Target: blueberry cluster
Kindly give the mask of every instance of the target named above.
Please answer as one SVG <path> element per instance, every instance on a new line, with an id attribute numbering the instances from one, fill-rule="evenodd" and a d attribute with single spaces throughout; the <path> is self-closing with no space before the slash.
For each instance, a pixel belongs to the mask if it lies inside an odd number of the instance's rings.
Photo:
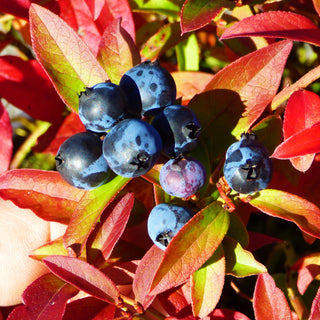
<path id="1" fill-rule="evenodd" d="M 200 187 L 204 184 L 206 177 L 205 169 L 200 162 L 186 156 L 195 148 L 201 129 L 200 124 L 193 111 L 185 106 L 174 104 L 176 99 L 176 85 L 172 76 L 167 70 L 159 65 L 158 61 L 152 62 L 148 60 L 128 70 L 121 79 L 119 85 L 109 82 L 98 83 L 92 87 L 87 87 L 79 96 L 79 116 L 87 131 L 73 136 L 66 140 L 60 147 L 56 156 L 56 167 L 63 178 L 73 186 L 84 189 L 90 189 L 95 188 L 107 182 L 111 171 L 120 176 L 131 178 L 140 176 L 148 172 L 158 161 L 161 153 L 171 158 L 160 172 L 160 182 L 163 189 L 171 195 L 178 197 L 188 197 L 196 193 Z"/>
<path id="2" fill-rule="evenodd" d="M 224 177 L 231 188 L 236 191 L 243 194 L 250 194 L 265 189 L 271 180 L 272 174 L 272 163 L 267 150 L 257 139 L 256 135 L 253 133 L 243 133 L 241 136 L 241 140 L 232 144 L 228 149 L 226 153 L 226 158 L 223 171 L 224 171 Z"/>

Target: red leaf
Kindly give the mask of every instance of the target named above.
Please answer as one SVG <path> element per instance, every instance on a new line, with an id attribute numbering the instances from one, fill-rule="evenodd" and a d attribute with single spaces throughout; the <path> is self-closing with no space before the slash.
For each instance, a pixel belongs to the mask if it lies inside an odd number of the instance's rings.
<path id="1" fill-rule="evenodd" d="M 86 3 L 89 8 L 91 13 L 94 20 L 96 20 L 100 14 L 102 9 L 105 4 L 106 0 L 93 0 L 95 1 L 89 0 L 85 0 Z"/>
<path id="2" fill-rule="evenodd" d="M 253 305 L 255 317 L 256 320 L 275 319 L 288 320 L 292 319 L 291 315 L 291 311 L 289 307 L 288 303 L 283 292 L 277 287 L 273 279 L 269 274 L 259 274 L 256 284 L 254 292 L 253 301 Z"/>
<path id="3" fill-rule="evenodd" d="M 135 45 L 131 37 L 121 25 L 121 18 L 112 21 L 106 28 L 101 40 L 99 47 L 98 54 L 97 58 L 107 73 L 110 79 L 114 83 L 119 83 L 121 78 L 125 72 L 140 62 L 140 56 L 138 48 Z"/>
<path id="4" fill-rule="evenodd" d="M 250 238 L 248 247 L 245 249 L 247 250 L 251 252 L 252 252 L 266 245 L 273 243 L 281 243 L 283 240 L 278 239 L 267 235 L 255 232 L 250 231 L 248 232 Z"/>
<path id="5" fill-rule="evenodd" d="M 248 317 L 241 313 L 240 312 L 228 309 L 215 309 L 211 316 L 210 317 L 211 320 L 250 320 Z"/>
<path id="6" fill-rule="evenodd" d="M 299 259 L 292 267 L 292 269 L 298 271 L 297 287 L 301 295 L 303 295 L 312 281 L 316 278 L 316 276 L 320 274 L 320 254 L 318 253 L 313 253 Z"/>
<path id="7" fill-rule="evenodd" d="M 133 290 L 136 300 L 146 309 L 152 302 L 155 296 L 149 295 L 150 287 L 156 271 L 158 267 L 163 259 L 164 255 L 164 251 L 163 251 L 154 244 L 145 255 L 139 263 L 137 268 L 133 282 Z"/>
<path id="8" fill-rule="evenodd" d="M 315 298 L 314 299 L 311 308 L 311 312 L 309 317 L 308 320 L 316 320 L 320 318 L 320 288 L 319 288 Z"/>
<path id="9" fill-rule="evenodd" d="M 281 41 L 251 53 L 237 60 L 225 67 L 215 75 L 206 87 L 205 91 L 220 89 L 231 90 L 237 93 L 242 101 L 246 108 L 235 130 L 235 134 L 239 136 L 242 132 L 247 130 L 257 119 L 272 100 L 278 89 L 284 67 L 292 47 L 292 41 Z"/>
<path id="10" fill-rule="evenodd" d="M 8 320 L 17 320 L 21 319 L 28 320 L 33 320 L 35 319 L 40 320 L 55 319 L 57 320 L 62 319 L 68 300 L 77 294 L 78 290 L 70 285 L 62 281 L 52 274 L 45 274 L 33 282 L 22 294 L 22 298 L 24 305 L 18 307 L 9 315 Z"/>
<path id="11" fill-rule="evenodd" d="M 179 318 L 180 319 L 184 319 L 188 317 L 192 314 L 192 310 L 191 305 L 187 300 L 183 292 L 182 288 L 177 288 L 179 289 L 174 288 L 174 289 L 169 290 L 157 295 L 157 299 L 161 304 L 161 305 L 170 316 Z"/>
<path id="12" fill-rule="evenodd" d="M 96 22 L 101 34 L 103 34 L 107 26 L 110 22 L 116 19 L 121 18 L 122 23 L 121 24 L 124 29 L 125 29 L 132 39 L 135 39 L 135 26 L 131 9 L 128 0 L 105 0 L 104 5 L 101 10 L 100 14 Z"/>
<path id="13" fill-rule="evenodd" d="M 11 0 L 9 1 L 1 1 L 0 4 L 0 12 L 5 13 L 11 14 L 17 17 L 19 17 L 26 20 L 28 19 L 28 11 L 31 3 L 30 0 Z"/>
<path id="14" fill-rule="evenodd" d="M 63 121 L 61 125 L 57 131 L 54 138 L 50 143 L 50 144 L 45 145 L 45 149 L 43 151 L 44 153 L 48 153 L 57 154 L 58 150 L 63 142 L 68 138 L 73 135 L 80 132 L 84 132 L 86 130 L 77 113 L 73 112 L 71 112 Z"/>
<path id="15" fill-rule="evenodd" d="M 94 55 L 96 55 L 98 51 L 99 44 L 101 37 L 101 35 L 90 11 L 88 5 L 88 1 L 82 0 L 59 0 L 60 13 L 59 16 L 67 22 L 77 32 L 78 32 L 81 38 L 88 46 Z"/>
<path id="16" fill-rule="evenodd" d="M 128 193 L 115 203 L 117 204 L 111 206 L 106 209 L 108 215 L 107 219 L 104 221 L 97 234 L 93 242 L 92 247 L 101 250 L 105 260 L 108 259 L 114 247 L 121 236 L 127 224 L 134 202 L 134 193 Z"/>
<path id="17" fill-rule="evenodd" d="M 230 38 L 239 37 L 258 36 L 276 38 L 284 38 L 297 41 L 309 42 L 310 44 L 320 45 L 319 35 L 320 37 L 320 29 L 310 20 L 304 16 L 289 12 L 271 11 L 252 16 L 244 19 L 236 23 L 225 31 L 220 39 L 222 40 Z"/>
<path id="18" fill-rule="evenodd" d="M 320 99 L 318 95 L 310 91 L 302 90 L 298 90 L 291 95 L 289 99 L 285 110 L 283 128 L 284 140 L 286 140 L 295 134 L 307 128 L 311 127 L 318 122 L 320 122 Z M 315 154 L 310 154 L 305 156 L 291 159 L 290 158 L 291 162 L 296 169 L 303 172 L 307 171 L 310 167 L 313 161 Z"/>
<path id="19" fill-rule="evenodd" d="M 80 38 L 76 32 L 59 17 L 50 11 L 38 5 L 32 4 L 30 8 L 30 26 L 33 48 L 38 60 L 42 65 L 50 77 L 57 91 L 67 106 L 76 111 L 78 108 L 78 94 L 87 86 L 92 86 L 100 82 L 104 82 L 108 77 L 87 46 Z"/>
<path id="20" fill-rule="evenodd" d="M 296 157 L 320 152 L 320 122 L 313 126 L 305 129 L 291 136 L 277 147 L 274 152 L 271 156 L 272 157 L 280 159 L 288 159 Z"/>
<path id="21" fill-rule="evenodd" d="M 320 209 L 312 203 L 296 195 L 278 190 L 270 189 L 260 190 L 258 195 L 249 203 L 263 212 L 272 216 L 281 218 L 293 222 L 304 232 L 317 238 L 320 238 L 320 222 L 319 218 L 320 214 Z"/>
<path id="22" fill-rule="evenodd" d="M 115 284 L 103 273 L 98 269 L 84 261 L 76 258 L 63 256 L 51 256 L 43 259 L 43 261 L 50 270 L 60 278 L 81 290 L 97 298 L 116 305 L 119 301 L 119 292 Z"/>
<path id="23" fill-rule="evenodd" d="M 0 174 L 8 170 L 11 159 L 13 147 L 12 134 L 12 129 L 10 120 L 8 112 L 0 101 L 0 138 L 1 136 L 0 145 Z"/>
<path id="24" fill-rule="evenodd" d="M 181 26 L 182 34 L 188 32 L 193 31 L 199 29 L 209 23 L 218 15 L 223 11 L 225 7 L 233 9 L 234 4 L 227 0 L 214 1 L 208 0 L 186 0 L 183 5 L 181 13 Z"/>
<path id="25" fill-rule="evenodd" d="M 63 237 L 65 247 L 73 247 L 77 256 L 79 255 L 84 247 L 91 232 L 94 228 L 103 211 L 106 207 L 130 179 L 117 176 L 115 178 L 98 188 L 88 191 L 81 200 L 75 210 L 68 225 L 68 227 Z"/>
<path id="26" fill-rule="evenodd" d="M 151 294 L 154 295 L 174 287 L 183 283 L 211 257 L 222 241 L 226 233 L 229 226 L 229 213 L 223 209 L 220 202 L 214 202 L 209 205 L 200 211 L 188 221 L 170 242 L 165 251 L 164 257 L 155 274 L 151 287 Z"/>
<path id="27" fill-rule="evenodd" d="M 64 223 L 68 223 L 72 214 L 87 191 L 81 190 L 73 187 L 64 181 L 60 176 L 58 172 L 33 169 L 18 169 L 9 171 L 1 176 L 0 177 L 0 194 L 4 199 L 8 199 L 12 201 L 18 206 L 24 208 L 29 208 L 35 212 L 40 217 L 49 221 L 55 221 Z"/>
<path id="28" fill-rule="evenodd" d="M 66 108 L 54 89 L 51 82 L 38 62 L 34 60 L 25 61 L 17 57 L 11 56 L 2 56 L 0 59 L 0 96 L 4 98 L 15 106 L 24 111 L 32 117 L 36 119 L 47 121 L 53 123 L 59 123 L 62 119 L 62 114 Z"/>

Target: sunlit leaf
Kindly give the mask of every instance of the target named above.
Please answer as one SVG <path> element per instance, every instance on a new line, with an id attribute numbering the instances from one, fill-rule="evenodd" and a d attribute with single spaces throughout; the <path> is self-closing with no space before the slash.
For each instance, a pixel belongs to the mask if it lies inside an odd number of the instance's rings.
<path id="1" fill-rule="evenodd" d="M 302 131 L 307 128 L 311 127 L 318 122 L 320 122 L 320 99 L 318 95 L 310 91 L 304 90 L 298 90 L 291 95 L 286 106 L 284 117 L 283 130 L 284 140 L 286 140 L 295 134 Z M 291 162 L 296 169 L 303 172 L 307 171 L 310 167 L 313 161 L 315 154 L 309 154 L 304 156 L 290 159 Z"/>
<path id="2" fill-rule="evenodd" d="M 74 211 L 67 229 L 63 238 L 65 246 L 68 247 L 72 246 L 76 253 L 76 254 L 80 254 L 90 233 L 93 229 L 103 211 L 108 204 L 130 179 L 117 176 L 114 179 L 98 188 L 91 190 L 85 194 Z"/>
<path id="3" fill-rule="evenodd" d="M 71 216 L 81 200 L 87 192 L 76 188 L 70 185 L 62 179 L 58 172 L 54 171 L 47 171 L 35 169 L 16 169 L 14 170 L 10 170 L 0 177 L 0 194 L 3 198 L 11 200 L 18 206 L 24 208 L 29 208 L 35 212 L 40 217 L 46 220 L 68 223 Z"/>
<path id="4" fill-rule="evenodd" d="M 176 49 L 178 64 L 178 69 L 181 71 L 187 70 L 188 71 L 198 71 L 199 69 L 200 58 L 199 57 L 199 52 L 200 48 L 199 47 L 197 38 L 195 34 L 191 34 L 186 40 L 178 44 L 177 43 Z"/>
<path id="5" fill-rule="evenodd" d="M 129 34 L 121 27 L 121 19 L 116 19 L 109 24 L 106 28 L 101 40 L 100 44 L 97 58 L 107 73 L 109 77 L 112 82 L 118 84 L 120 80 L 124 73 L 137 64 L 140 63 L 140 55 L 138 50 Z"/>
<path id="6" fill-rule="evenodd" d="M 226 237 L 223 243 L 224 250 L 226 259 L 226 273 L 238 277 L 244 277 L 248 276 L 262 273 L 267 271 L 266 267 L 261 263 L 256 260 L 252 254 L 252 253 L 242 248 L 240 244 L 232 238 Z"/>
<path id="7" fill-rule="evenodd" d="M 188 0 L 184 2 L 181 13 L 181 27 L 182 33 L 193 31 L 199 29 L 209 23 L 215 18 L 226 8 L 233 9 L 234 3 L 227 0 L 220 0 L 216 1 L 206 0 Z"/>
<path id="8" fill-rule="evenodd" d="M 215 309 L 212 314 L 211 313 L 210 319 L 215 320 L 250 320 L 249 318 L 242 313 L 240 312 L 229 309 Z"/>
<path id="9" fill-rule="evenodd" d="M 283 191 L 271 189 L 260 190 L 258 195 L 249 203 L 266 214 L 293 222 L 304 232 L 318 238 L 320 237 L 320 219 L 319 221 L 320 209 L 316 205 L 296 195 Z"/>
<path id="10" fill-rule="evenodd" d="M 20 320 L 18 319 L 30 320 L 39 319 L 37 320 L 55 319 L 59 320 L 62 319 L 68 300 L 78 293 L 77 289 L 61 280 L 52 274 L 45 274 L 36 280 L 26 288 L 22 295 L 22 300 L 24 305 L 15 308 L 8 318 L 11 320 Z"/>
<path id="11" fill-rule="evenodd" d="M 308 319 L 309 320 L 315 320 L 319 319 L 320 315 L 320 287 L 317 292 L 316 296 L 313 301 L 312 303 L 310 315 Z"/>
<path id="12" fill-rule="evenodd" d="M 284 294 L 276 285 L 272 277 L 267 273 L 259 275 L 256 283 L 253 300 L 253 305 L 255 317 L 256 320 L 275 319 L 288 320 L 292 320 L 291 313 L 288 303 Z"/>
<path id="13" fill-rule="evenodd" d="M 107 211 L 108 215 L 106 219 L 100 227 L 98 232 L 90 248 L 101 250 L 101 251 L 106 261 L 111 253 L 116 243 L 122 234 L 127 224 L 130 214 L 132 208 L 134 203 L 134 196 L 132 193 L 128 193 L 120 199 L 114 206 L 108 207 Z"/>
<path id="14" fill-rule="evenodd" d="M 138 265 L 135 275 L 133 283 L 133 291 L 135 295 L 136 300 L 145 308 L 146 308 L 151 304 L 155 297 L 154 295 L 150 295 L 148 294 L 153 279 L 156 271 L 164 256 L 164 251 L 163 251 L 155 245 L 153 245 L 144 256 Z"/>
<path id="15" fill-rule="evenodd" d="M 130 0 L 130 5 L 133 11 L 148 12 L 154 12 L 170 16 L 176 18 L 179 16 L 180 8 L 179 1 L 175 0 L 174 1 L 170 0 L 151 0 L 147 1 L 141 0 Z"/>
<path id="16" fill-rule="evenodd" d="M 30 8 L 30 25 L 33 48 L 39 61 L 42 65 L 50 77 L 56 89 L 65 103 L 72 109 L 77 111 L 78 107 L 78 94 L 87 86 L 91 86 L 109 79 L 106 74 L 89 49 L 79 37 L 74 30 L 70 27 L 59 17 L 50 11 L 38 5 L 32 4 Z"/>
<path id="17" fill-rule="evenodd" d="M 292 135 L 286 140 L 279 145 L 271 156 L 275 158 L 282 159 L 288 159 L 306 155 L 308 154 L 312 154 L 320 152 L 320 121 L 318 123 L 309 128 L 300 131 Z"/>
<path id="18" fill-rule="evenodd" d="M 281 41 L 258 50 L 243 57 L 238 59 L 215 74 L 204 91 L 219 90 L 232 91 L 239 96 L 246 109 L 244 110 L 234 109 L 234 112 L 243 111 L 242 117 L 238 122 L 233 132 L 234 135 L 239 137 L 242 132 L 248 130 L 253 123 L 261 114 L 272 100 L 278 89 L 282 76 L 283 70 L 292 47 L 292 41 Z"/>
<path id="19" fill-rule="evenodd" d="M 154 277 L 151 287 L 151 294 L 159 293 L 178 285 L 182 284 L 186 280 L 207 261 L 218 247 L 223 239 L 229 226 L 229 213 L 222 208 L 221 203 L 217 202 L 213 202 L 198 213 L 185 224 L 171 241 L 166 249 L 163 259 Z"/>
<path id="20" fill-rule="evenodd" d="M 115 284 L 103 273 L 95 267 L 84 261 L 76 258 L 57 255 L 43 258 L 43 261 L 50 270 L 60 278 L 76 287 L 77 288 L 101 300 L 114 304 L 118 303 L 119 299 L 119 292 Z"/>
<path id="21" fill-rule="evenodd" d="M 18 108 L 22 110 L 32 117 L 39 120 L 47 121 L 51 123 L 60 123 L 62 120 L 62 114 L 66 108 L 57 93 L 54 89 L 50 80 L 45 72 L 37 60 L 30 60 L 26 61 L 14 56 L 2 56 L 0 59 L 0 96 L 5 99 Z"/>
<path id="22" fill-rule="evenodd" d="M 60 237 L 56 239 L 48 243 L 47 243 L 40 247 L 32 251 L 29 255 L 32 258 L 37 260 L 41 260 L 46 257 L 48 256 L 55 255 L 63 255 L 68 256 L 68 251 L 64 246 L 62 237 Z"/>
<path id="23" fill-rule="evenodd" d="M 191 276 L 191 293 L 192 301 L 193 315 L 197 317 L 203 318 L 213 311 L 221 296 L 224 284 L 225 272 L 225 265 L 226 263 L 223 251 L 221 245 L 215 252 L 211 258 L 199 269 Z"/>
<path id="24" fill-rule="evenodd" d="M 320 31 L 314 23 L 306 17 L 301 15 L 290 12 L 273 11 L 269 11 L 246 18 L 236 23 L 225 31 L 220 39 L 220 40 L 236 37 L 253 36 L 257 36 L 277 38 L 284 38 L 297 41 L 309 42 L 310 44 L 320 45 L 319 37 Z"/>

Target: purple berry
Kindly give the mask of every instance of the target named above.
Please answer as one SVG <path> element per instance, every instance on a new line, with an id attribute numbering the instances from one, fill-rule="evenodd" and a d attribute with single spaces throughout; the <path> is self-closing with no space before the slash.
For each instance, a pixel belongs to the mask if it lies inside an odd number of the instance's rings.
<path id="1" fill-rule="evenodd" d="M 204 166 L 197 160 L 190 157 L 185 157 L 180 159 L 171 159 L 163 165 L 160 171 L 160 184 L 164 191 L 169 194 L 176 197 L 183 198 L 189 197 L 195 194 L 204 184 L 206 180 L 206 172 Z"/>

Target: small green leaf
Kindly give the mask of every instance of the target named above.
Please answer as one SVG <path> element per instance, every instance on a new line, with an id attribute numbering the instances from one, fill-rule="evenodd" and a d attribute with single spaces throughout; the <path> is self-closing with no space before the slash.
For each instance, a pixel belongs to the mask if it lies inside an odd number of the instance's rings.
<path id="1" fill-rule="evenodd" d="M 206 317 L 216 306 L 221 296 L 224 284 L 225 274 L 225 263 L 226 265 L 225 257 L 223 251 L 222 246 L 219 246 L 210 259 L 199 269 L 192 275 L 191 280 L 191 294 L 193 313 L 194 316 L 202 318 Z"/>
<path id="2" fill-rule="evenodd" d="M 147 0 L 149 1 L 141 0 L 129 0 L 130 6 L 131 7 L 133 11 L 137 11 L 140 12 L 142 11 L 159 13 L 164 15 L 172 17 L 176 19 L 179 17 L 180 10 L 181 8 L 178 0 Z"/>
<path id="3" fill-rule="evenodd" d="M 181 71 L 198 71 L 199 69 L 199 64 L 200 60 L 199 55 L 199 51 L 200 51 L 196 35 L 192 33 L 188 38 L 188 39 L 180 43 L 176 46 L 176 50 L 178 62 L 178 69 Z"/>
<path id="4" fill-rule="evenodd" d="M 255 259 L 252 253 L 242 248 L 242 246 L 236 241 L 229 237 L 225 237 L 223 244 L 226 260 L 226 273 L 232 275 L 236 277 L 244 277 L 248 276 L 262 273 L 267 272 L 266 267 Z"/>

